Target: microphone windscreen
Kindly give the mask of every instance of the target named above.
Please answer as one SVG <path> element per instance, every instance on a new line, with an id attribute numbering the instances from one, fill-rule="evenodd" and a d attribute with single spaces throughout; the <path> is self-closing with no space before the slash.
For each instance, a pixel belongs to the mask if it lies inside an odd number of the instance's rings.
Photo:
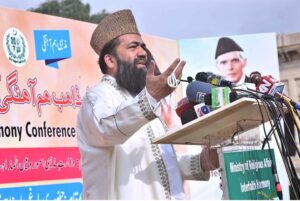
<path id="1" fill-rule="evenodd" d="M 189 101 L 187 97 L 182 98 L 179 102 L 178 100 L 177 107 L 178 108 L 185 104 L 189 103 Z"/>
<path id="2" fill-rule="evenodd" d="M 188 109 L 183 112 L 181 117 L 180 117 L 182 125 L 183 125 L 193 120 L 198 118 L 196 113 L 194 109 L 195 108 L 190 108 Z"/>
<path id="3" fill-rule="evenodd" d="M 195 79 L 198 81 L 207 82 L 208 81 L 208 77 L 214 74 L 210 72 L 200 72 L 196 74 Z"/>
<path id="4" fill-rule="evenodd" d="M 189 101 L 196 103 L 200 103 L 204 101 L 203 99 L 205 94 L 210 93 L 211 93 L 211 84 L 205 83 L 206 82 L 196 81 L 191 81 L 193 82 L 189 83 L 186 89 L 186 95 Z"/>
<path id="5" fill-rule="evenodd" d="M 195 108 L 194 107 L 195 104 L 188 101 L 190 100 L 186 99 L 188 98 L 186 97 L 182 99 L 178 102 L 176 110 L 175 110 L 177 115 L 180 117 L 182 116 L 183 112 L 191 108 Z"/>
<path id="6" fill-rule="evenodd" d="M 251 73 L 250 76 L 250 82 L 256 84 L 254 85 L 258 85 L 261 80 L 262 76 L 261 75 L 258 71 L 255 71 Z"/>
<path id="7" fill-rule="evenodd" d="M 192 82 L 194 79 L 190 76 L 188 76 L 187 79 L 188 83 Z"/>

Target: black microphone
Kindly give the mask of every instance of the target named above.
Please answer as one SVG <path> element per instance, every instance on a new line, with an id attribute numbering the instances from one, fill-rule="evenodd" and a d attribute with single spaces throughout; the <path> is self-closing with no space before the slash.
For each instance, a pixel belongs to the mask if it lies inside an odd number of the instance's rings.
<path id="1" fill-rule="evenodd" d="M 197 118 L 197 115 L 194 108 L 195 103 L 190 102 L 186 96 L 185 98 L 183 98 L 178 102 L 176 110 L 176 113 L 180 118 L 182 125 L 187 123 Z"/>
<path id="2" fill-rule="evenodd" d="M 186 89 L 186 95 L 189 101 L 196 103 L 202 103 L 204 102 L 204 98 L 205 94 L 211 93 L 211 84 L 205 83 L 206 82 L 196 81 L 191 81 L 193 82 L 189 83 Z"/>
<path id="3" fill-rule="evenodd" d="M 188 75 L 187 80 L 182 79 L 179 81 L 188 82 L 189 83 L 193 81 L 194 80 L 190 75 L 189 77 Z"/>
<path id="4" fill-rule="evenodd" d="M 182 113 L 181 118 L 180 116 L 181 122 L 183 125 L 189 122 L 198 118 L 198 117 L 194 109 L 195 108 L 190 108 L 188 109 Z"/>
<path id="5" fill-rule="evenodd" d="M 237 85 L 223 78 L 222 76 L 214 74 L 210 72 L 200 72 L 196 74 L 195 78 L 196 80 L 204 82 L 209 83 L 216 86 L 226 86 L 232 88 L 232 87 L 236 87 Z"/>
<path id="6" fill-rule="evenodd" d="M 207 105 L 211 106 L 212 104 L 212 100 L 211 93 L 209 93 L 204 96 L 204 101 L 205 105 Z"/>

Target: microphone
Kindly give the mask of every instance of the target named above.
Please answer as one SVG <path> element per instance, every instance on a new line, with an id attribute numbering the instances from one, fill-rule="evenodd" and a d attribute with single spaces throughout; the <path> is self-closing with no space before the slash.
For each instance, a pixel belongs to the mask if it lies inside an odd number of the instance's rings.
<path id="1" fill-rule="evenodd" d="M 295 109 L 300 110 L 300 104 L 297 103 L 290 98 L 283 94 L 282 94 L 284 87 L 284 83 L 278 81 L 274 79 L 271 75 L 265 76 L 261 76 L 261 74 L 259 72 L 255 71 L 250 74 L 250 79 L 253 84 L 254 82 L 257 88 L 257 91 L 259 91 L 265 94 L 268 94 L 274 96 L 278 98 L 284 99 L 285 101 L 290 102 Z"/>
<path id="2" fill-rule="evenodd" d="M 200 72 L 196 74 L 195 78 L 196 80 L 204 82 L 209 83 L 216 86 L 226 86 L 232 88 L 237 86 L 237 85 L 227 80 L 223 77 L 219 75 L 216 75 L 210 72 Z"/>
<path id="3" fill-rule="evenodd" d="M 206 82 L 196 81 L 191 81 L 193 82 L 189 83 L 186 89 L 186 95 L 189 101 L 193 102 L 194 103 L 202 103 L 204 102 L 204 98 L 205 94 L 210 93 L 211 91 L 211 84 L 205 83 Z"/>
<path id="4" fill-rule="evenodd" d="M 209 94 L 205 94 L 204 98 L 204 102 L 206 106 L 207 105 L 211 106 L 212 104 L 212 100 L 211 93 L 207 93 Z"/>
<path id="5" fill-rule="evenodd" d="M 276 92 L 281 93 L 283 92 L 284 87 L 284 83 L 279 82 L 270 75 L 265 76 L 261 76 L 261 75 L 259 72 L 255 71 L 250 74 L 250 81 L 256 85 L 256 90 L 262 93 L 269 95 L 275 96 Z"/>
<path id="6" fill-rule="evenodd" d="M 207 83 L 199 81 L 191 81 L 187 86 L 186 91 L 186 95 L 187 97 L 182 99 L 178 102 L 176 112 L 179 117 L 180 117 L 182 125 L 198 118 L 198 115 L 195 110 L 194 107 L 196 104 L 205 102 L 204 101 L 204 95 L 211 92 L 211 85 Z M 201 108 L 202 113 L 206 113 L 205 109 Z"/>
<path id="7" fill-rule="evenodd" d="M 186 96 L 185 98 L 183 98 L 178 102 L 176 110 L 175 110 L 177 115 L 179 116 L 182 124 L 183 125 L 197 118 L 197 115 L 194 109 L 194 107 L 195 103 L 190 102 Z"/>
<path id="8" fill-rule="evenodd" d="M 210 107 L 204 103 L 201 103 L 194 106 L 194 107 L 197 117 L 201 117 L 207 114 L 211 111 Z"/>
<path id="9" fill-rule="evenodd" d="M 255 98 L 250 94 L 245 93 L 241 92 L 233 91 L 229 93 L 229 97 L 230 103 L 235 101 L 241 98 L 247 97 L 248 98 Z M 205 94 L 204 99 L 204 103 L 207 105 L 212 105 L 212 101 L 211 94 L 209 93 L 207 94 Z"/>
<path id="10" fill-rule="evenodd" d="M 194 108 L 195 103 L 190 102 L 186 96 L 185 98 L 183 98 L 178 102 L 176 110 L 175 110 L 177 115 L 179 116 L 177 117 L 181 117 L 184 112 L 185 111 L 189 109 Z"/>
<path id="11" fill-rule="evenodd" d="M 180 81 L 184 82 L 188 82 L 189 83 L 193 81 L 194 80 L 190 75 L 189 77 L 188 75 L 187 80 L 181 79 Z"/>
<path id="12" fill-rule="evenodd" d="M 188 109 L 183 112 L 181 117 L 180 117 L 182 125 L 183 125 L 190 122 L 191 121 L 197 119 L 198 117 L 194 109 L 195 108 L 190 108 Z"/>
<path id="13" fill-rule="evenodd" d="M 299 104 L 295 102 L 290 98 L 286 96 L 285 95 L 278 92 L 276 92 L 275 95 L 275 97 L 281 98 L 288 102 L 290 102 L 293 107 L 298 110 L 300 110 L 300 104 Z"/>

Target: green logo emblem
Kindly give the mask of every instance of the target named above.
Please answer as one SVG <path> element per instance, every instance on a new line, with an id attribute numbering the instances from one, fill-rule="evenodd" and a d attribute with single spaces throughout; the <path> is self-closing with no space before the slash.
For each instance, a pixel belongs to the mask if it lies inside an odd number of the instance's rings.
<path id="1" fill-rule="evenodd" d="M 14 66 L 19 67 L 23 66 L 27 61 L 28 60 L 29 52 L 28 44 L 26 39 L 22 32 L 16 28 L 10 28 L 4 33 L 3 42 L 3 46 L 5 53 L 5 54 L 8 59 Z"/>

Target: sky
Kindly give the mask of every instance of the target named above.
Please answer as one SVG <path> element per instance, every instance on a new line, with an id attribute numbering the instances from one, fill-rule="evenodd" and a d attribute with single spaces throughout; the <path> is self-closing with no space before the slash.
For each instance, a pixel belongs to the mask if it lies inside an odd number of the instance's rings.
<path id="1" fill-rule="evenodd" d="M 135 16 L 139 29 L 141 33 L 179 40 L 180 39 L 233 35 L 246 34 L 276 32 L 278 34 L 284 34 L 300 32 L 300 0 L 82 0 L 82 2 L 90 4 L 92 14 L 100 12 L 104 9 L 108 12 L 113 12 L 122 9 L 128 8 L 132 10 Z M 0 0 L 0 6 L 9 7 L 24 10 L 35 7 L 46 0 Z"/>

